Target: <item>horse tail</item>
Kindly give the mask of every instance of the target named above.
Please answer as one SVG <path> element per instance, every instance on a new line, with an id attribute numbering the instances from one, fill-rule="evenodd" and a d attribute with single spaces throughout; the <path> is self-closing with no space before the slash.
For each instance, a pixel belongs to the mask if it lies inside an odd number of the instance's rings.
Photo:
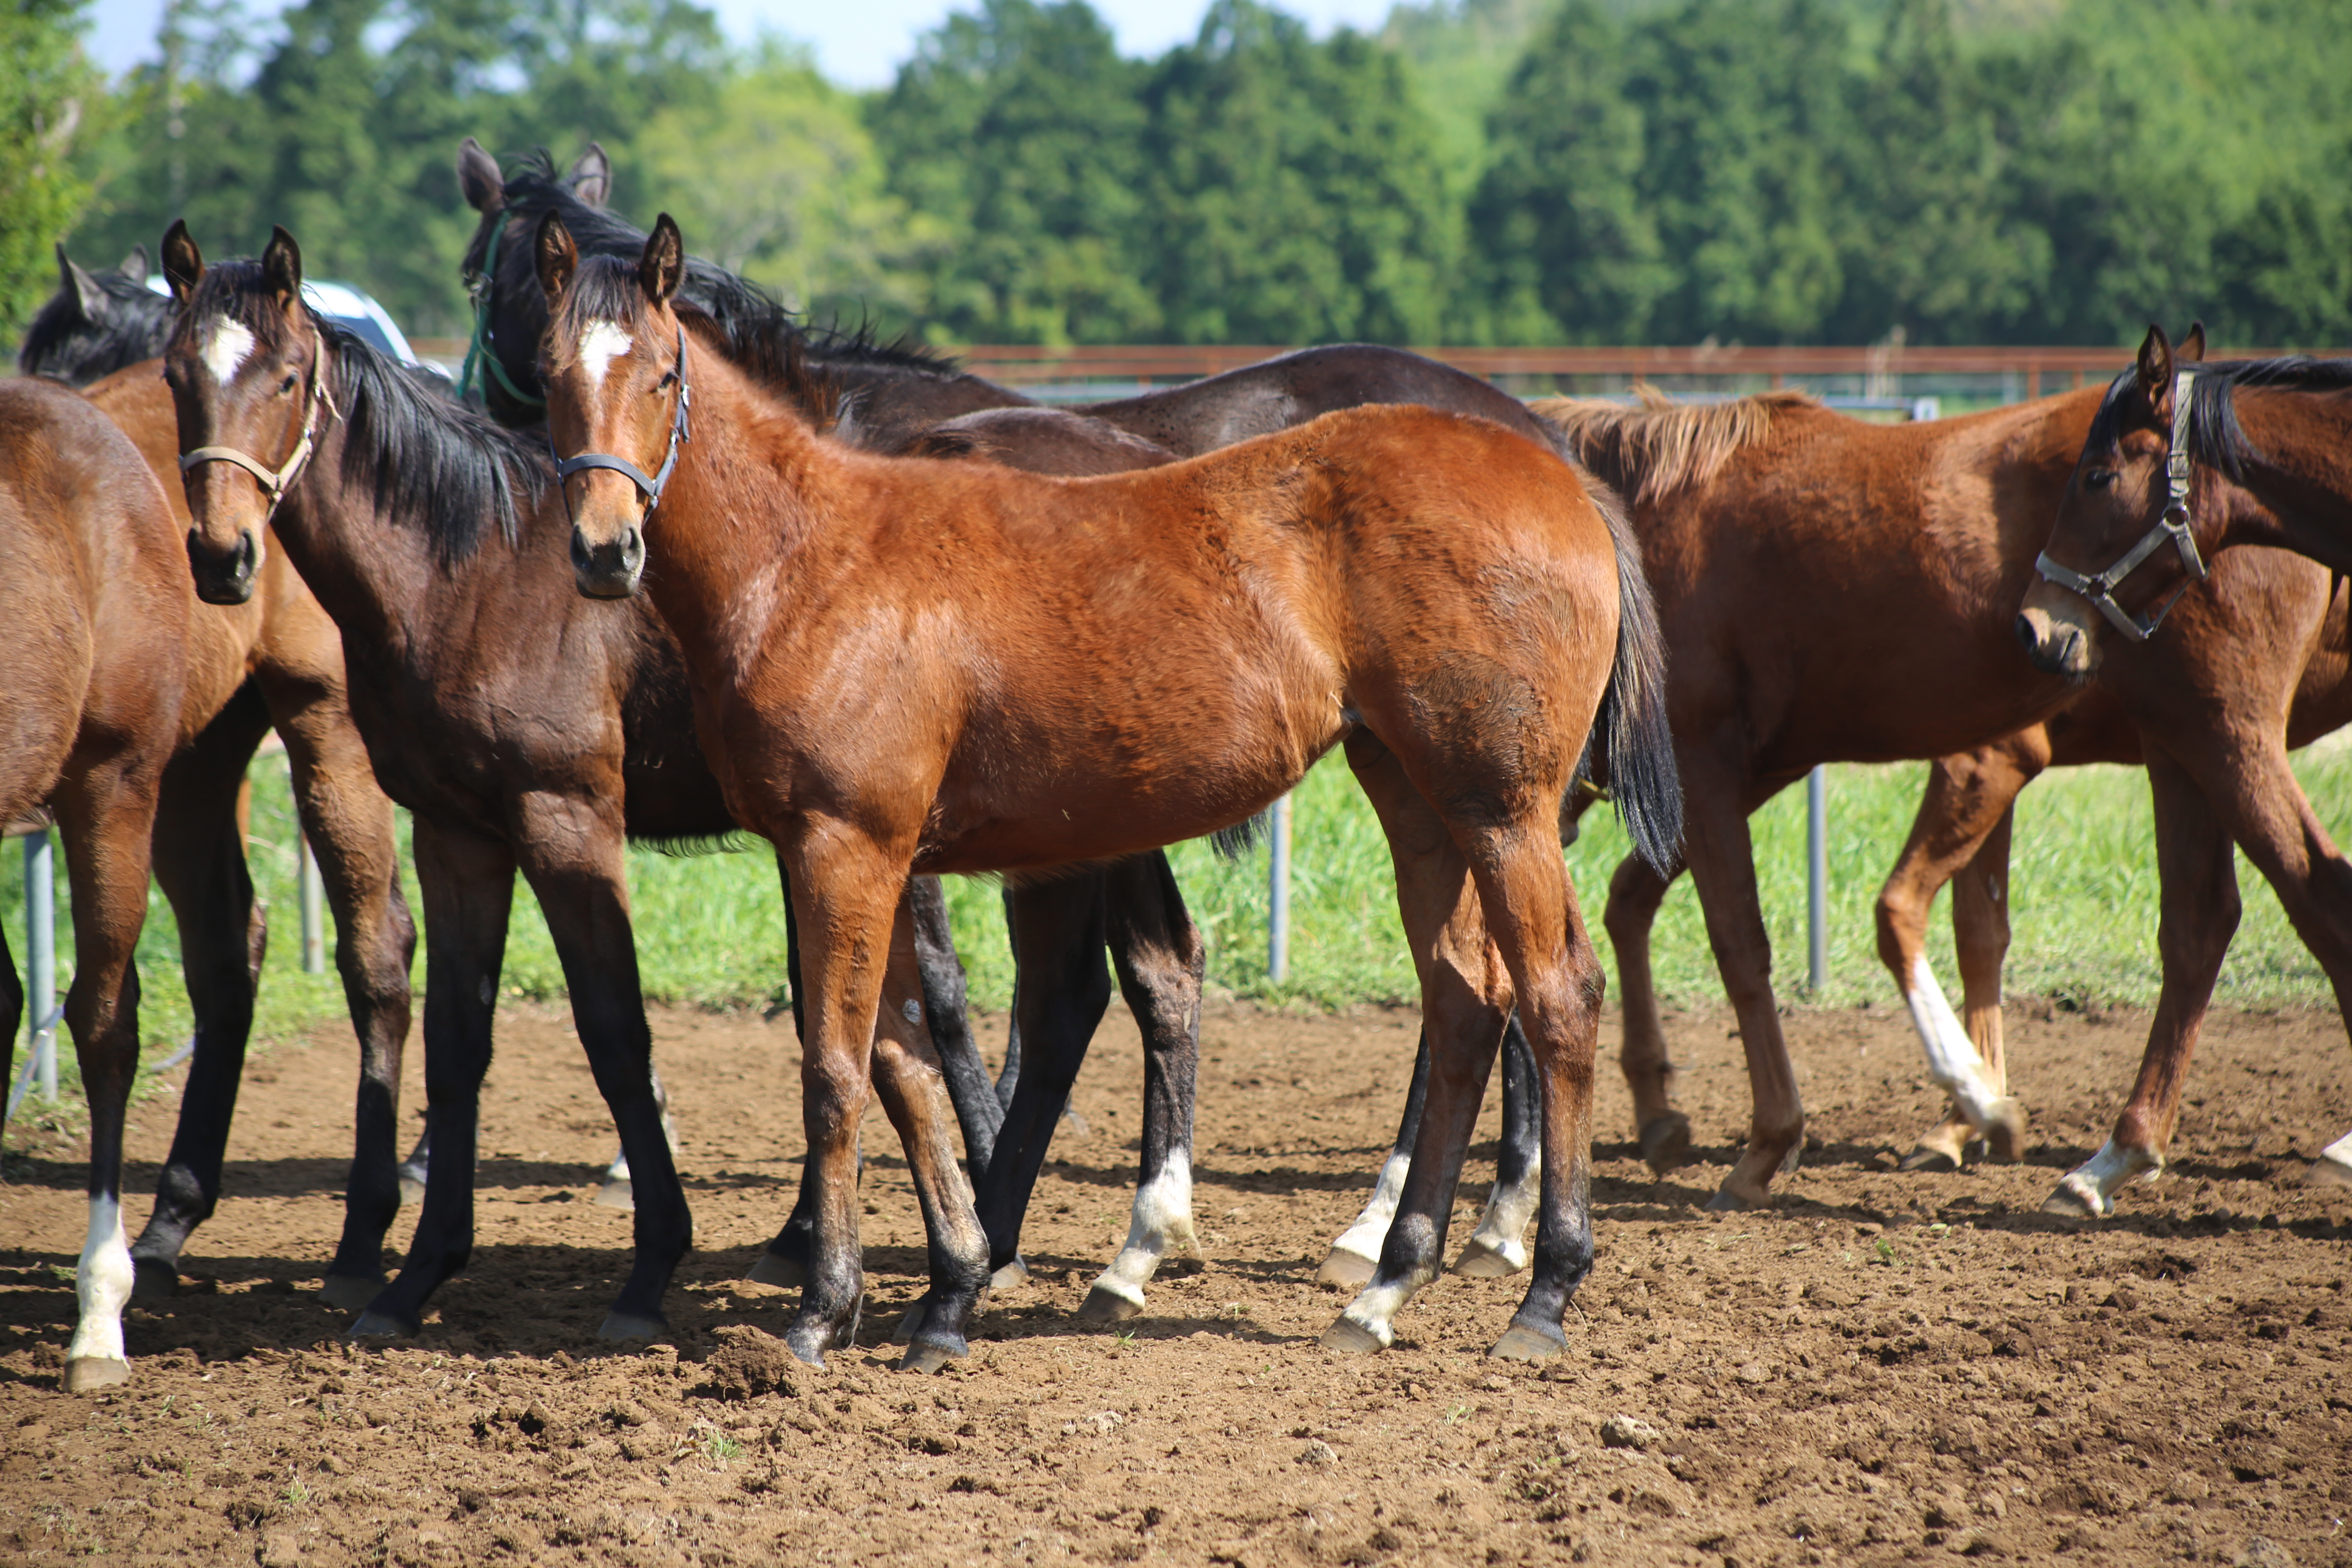
<path id="1" fill-rule="evenodd" d="M 1616 490 L 1582 468 L 1559 439 L 1563 457 L 1574 467 L 1607 526 L 1614 555 L 1619 585 L 1620 616 L 1615 659 L 1593 728 L 1605 747 L 1611 797 L 1637 853 L 1662 876 L 1670 876 L 1679 858 L 1683 823 L 1682 794 L 1666 705 L 1666 656 L 1663 633 L 1627 507 Z M 1591 740 L 1576 776 L 1582 779 L 1592 752 Z"/>

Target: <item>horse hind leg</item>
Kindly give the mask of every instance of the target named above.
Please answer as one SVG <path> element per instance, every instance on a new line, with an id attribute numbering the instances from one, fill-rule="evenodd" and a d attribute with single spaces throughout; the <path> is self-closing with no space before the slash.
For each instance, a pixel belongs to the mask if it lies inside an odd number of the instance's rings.
<path id="1" fill-rule="evenodd" d="M 1396 1138 L 1375 1182 L 1374 1191 L 1354 1222 L 1334 1241 L 1317 1276 L 1318 1284 L 1359 1290 L 1370 1283 L 1377 1273 L 1383 1243 L 1396 1214 L 1411 1168 L 1428 1092 L 1432 1058 L 1427 1025 L 1425 1019 L 1417 1041 L 1413 1070 Z"/>
<path id="2" fill-rule="evenodd" d="M 1524 1233 L 1538 1205 L 1541 1155 L 1538 1082 L 1531 1047 L 1515 1009 L 1507 1024 L 1502 1047 L 1502 1123 L 1496 1176 L 1485 1214 L 1450 1271 L 1467 1278 L 1505 1278 L 1527 1268 L 1530 1257 Z"/>
<path id="3" fill-rule="evenodd" d="M 634 1212 L 635 1205 L 635 1185 L 625 1147 L 617 1149 L 600 1181 L 599 1190 L 592 1201 L 596 1205 L 624 1212 Z M 649 1064 L 647 1069 L 654 1103 L 658 1113 L 663 1139 L 675 1159 L 677 1146 L 676 1130 L 665 1089 L 656 1068 Z"/>
<path id="4" fill-rule="evenodd" d="M 1628 854 L 1612 876 L 1603 918 L 1616 956 L 1621 985 L 1621 1008 L 1623 1033 L 1619 1063 L 1633 1099 L 1637 1136 L 1645 1163 L 1661 1178 L 1689 1163 L 1692 1135 L 1688 1118 L 1673 1100 L 1675 1069 L 1670 1059 L 1654 981 L 1650 944 L 1656 917 L 1673 879 L 1649 865 L 1639 854 Z"/>
<path id="5" fill-rule="evenodd" d="M 1192 1206 L 1192 1161 L 1205 943 L 1187 910 L 1164 854 L 1155 853 L 1120 863 L 1107 871 L 1109 944 L 1120 988 L 1141 1031 L 1145 1068 L 1140 1171 L 1127 1241 L 1090 1289 L 1078 1314 L 1085 1321 L 1108 1323 L 1139 1316 L 1146 1306 L 1145 1289 L 1168 1250 L 1197 1248 Z"/>

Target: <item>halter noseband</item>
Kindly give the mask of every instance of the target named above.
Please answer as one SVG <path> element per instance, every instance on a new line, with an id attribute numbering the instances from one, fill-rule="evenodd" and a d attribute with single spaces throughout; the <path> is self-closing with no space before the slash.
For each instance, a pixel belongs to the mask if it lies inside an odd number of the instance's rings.
<path id="1" fill-rule="evenodd" d="M 314 325 L 313 363 L 300 437 L 284 463 L 274 470 L 239 448 L 224 446 L 206 446 L 181 454 L 177 461 L 184 476 L 203 464 L 224 461 L 246 469 L 254 477 L 268 498 L 269 503 L 264 521 L 266 527 L 288 490 L 301 473 L 312 453 L 320 407 L 338 418 L 340 415 L 325 388 L 323 340 Z"/>
<path id="2" fill-rule="evenodd" d="M 678 354 L 677 372 L 679 390 L 664 462 L 656 473 L 649 477 L 636 464 L 613 454 L 589 452 L 565 459 L 554 447 L 551 430 L 549 440 L 551 456 L 555 459 L 559 486 L 563 491 L 568 517 L 572 510 L 566 480 L 574 474 L 591 469 L 608 469 L 627 476 L 645 497 L 648 514 L 657 504 L 676 466 L 680 444 L 689 438 L 690 387 L 688 381 L 687 342 L 682 323 L 678 331 Z"/>
<path id="3" fill-rule="evenodd" d="M 2045 551 L 2037 556 L 2036 571 L 2042 578 L 2085 597 L 2119 630 L 2135 641 L 2146 641 L 2161 625 L 2168 613 L 2192 584 L 2206 580 L 2209 572 L 2194 540 L 2189 501 L 2190 458 L 2189 442 L 2193 372 L 2180 372 L 2174 382 L 2170 442 L 2167 458 L 2168 501 L 2160 518 L 2124 555 L 2100 573 L 2085 576 L 2053 560 Z M 2147 616 L 2133 616 L 2114 597 L 2114 590 L 2144 561 L 2168 543 L 2177 549 L 2189 577 Z"/>

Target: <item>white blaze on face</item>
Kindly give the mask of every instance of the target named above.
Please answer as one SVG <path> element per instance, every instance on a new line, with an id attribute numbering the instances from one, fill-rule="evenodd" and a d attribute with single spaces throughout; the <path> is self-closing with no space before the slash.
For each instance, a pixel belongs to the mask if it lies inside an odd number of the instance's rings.
<path id="1" fill-rule="evenodd" d="M 241 323 L 225 317 L 216 321 L 202 353 L 202 360 L 218 384 L 227 385 L 250 355 L 256 344 L 254 334 Z"/>
<path id="2" fill-rule="evenodd" d="M 612 361 L 631 352 L 633 343 L 627 333 L 616 323 L 601 320 L 591 322 L 580 338 L 579 359 L 593 388 L 600 388 Z"/>

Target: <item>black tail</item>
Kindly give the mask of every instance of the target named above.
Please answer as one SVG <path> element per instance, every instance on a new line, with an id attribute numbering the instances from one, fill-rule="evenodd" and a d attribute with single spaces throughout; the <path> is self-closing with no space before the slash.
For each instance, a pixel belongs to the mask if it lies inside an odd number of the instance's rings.
<path id="1" fill-rule="evenodd" d="M 1606 748 L 1611 796 L 1637 853 L 1663 876 L 1670 876 L 1679 861 L 1682 833 L 1682 795 L 1666 708 L 1666 655 L 1654 598 L 1644 574 L 1628 510 L 1614 489 L 1578 466 L 1589 493 L 1608 525 L 1615 554 L 1620 588 L 1620 622 L 1615 662 L 1594 725 Z"/>

